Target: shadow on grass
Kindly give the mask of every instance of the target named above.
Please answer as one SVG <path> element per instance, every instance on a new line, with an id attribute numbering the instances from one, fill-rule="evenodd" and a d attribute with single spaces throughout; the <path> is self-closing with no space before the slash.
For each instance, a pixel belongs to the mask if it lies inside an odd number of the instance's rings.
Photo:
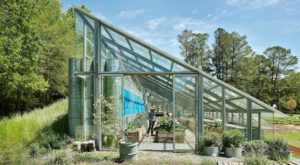
<path id="1" fill-rule="evenodd" d="M 44 128 L 39 132 L 37 137 L 28 144 L 27 145 L 27 146 L 29 150 L 29 155 L 30 157 L 34 157 L 45 154 L 52 150 L 55 150 L 65 148 L 68 139 L 66 135 L 68 128 L 68 121 L 67 114 L 62 116 L 61 116 L 50 125 L 49 126 Z"/>

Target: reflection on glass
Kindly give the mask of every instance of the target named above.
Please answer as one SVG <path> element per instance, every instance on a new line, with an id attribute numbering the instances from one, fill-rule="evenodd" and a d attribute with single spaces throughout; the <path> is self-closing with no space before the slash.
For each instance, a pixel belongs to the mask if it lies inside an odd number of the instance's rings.
<path id="1" fill-rule="evenodd" d="M 175 150 L 179 150 L 194 149 L 196 144 L 195 138 L 196 136 L 196 97 L 194 97 L 196 94 L 196 83 L 196 79 L 195 77 L 187 76 L 184 76 L 180 77 L 174 77 L 174 82 L 175 106 L 175 142 L 174 140 L 175 146 Z M 187 82 L 194 87 L 194 90 L 186 91 L 185 84 L 186 86 Z"/>
<path id="2" fill-rule="evenodd" d="M 204 98 L 203 105 L 204 103 L 203 109 L 204 117 L 203 121 L 204 125 L 204 133 L 213 132 L 220 134 L 222 130 L 221 126 L 222 120 L 222 88 L 217 84 L 206 78 L 203 78 L 203 100 Z"/>
<path id="3" fill-rule="evenodd" d="M 82 19 L 79 15 L 79 14 L 76 13 L 75 18 L 76 18 L 75 25 L 76 32 L 75 45 L 76 45 L 75 48 L 75 58 L 82 58 L 84 52 L 83 51 L 84 45 L 83 47 L 84 43 L 84 24 Z"/>
<path id="4" fill-rule="evenodd" d="M 152 58 L 154 63 L 155 63 L 165 68 L 165 70 L 170 70 L 171 64 L 172 62 L 161 55 L 158 54 L 154 52 L 151 52 Z"/>
<path id="5" fill-rule="evenodd" d="M 112 38 L 114 42 L 118 42 L 116 43 L 120 45 L 123 47 L 128 48 L 126 49 L 131 49 L 125 37 L 113 31 L 108 28 L 106 28 L 108 32 Z"/>
<path id="6" fill-rule="evenodd" d="M 149 60 L 150 60 L 149 50 L 148 49 L 133 41 L 129 40 L 132 47 L 134 51 L 135 52 L 141 56 Z"/>

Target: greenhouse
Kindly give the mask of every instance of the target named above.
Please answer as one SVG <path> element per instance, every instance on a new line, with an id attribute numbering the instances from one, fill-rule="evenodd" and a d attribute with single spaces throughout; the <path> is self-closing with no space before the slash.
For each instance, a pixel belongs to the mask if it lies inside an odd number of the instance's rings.
<path id="1" fill-rule="evenodd" d="M 263 139 L 265 133 L 272 133 L 274 127 L 263 119 L 271 118 L 275 115 L 282 115 L 279 111 L 220 80 L 184 62 L 161 50 L 156 48 L 99 18 L 94 16 L 79 9 L 75 9 L 76 13 L 76 52 L 69 62 L 69 83 L 70 87 L 69 104 L 69 134 L 77 140 L 95 140 L 97 149 L 102 150 L 117 149 L 117 142 L 122 136 L 122 132 L 131 130 L 130 138 L 136 138 L 139 142 L 139 149 L 146 150 L 170 150 L 176 152 L 184 150 L 195 150 L 199 142 L 199 136 L 206 132 L 220 132 L 230 129 L 239 129 L 244 133 L 247 140 Z M 148 123 L 148 113 L 154 105 L 156 109 L 156 124 L 154 129 L 157 133 L 152 137 L 146 136 L 146 130 Z M 164 124 L 169 127 L 163 131 L 159 130 Z"/>

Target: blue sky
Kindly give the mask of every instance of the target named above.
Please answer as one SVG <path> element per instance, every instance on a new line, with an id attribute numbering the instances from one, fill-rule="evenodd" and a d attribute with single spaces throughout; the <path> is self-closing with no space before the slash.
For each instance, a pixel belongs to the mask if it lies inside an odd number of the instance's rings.
<path id="1" fill-rule="evenodd" d="M 219 26 L 230 32 L 234 31 L 247 36 L 247 40 L 252 48 L 258 53 L 262 53 L 268 47 L 279 45 L 291 49 L 293 55 L 297 55 L 300 60 L 300 0 L 184 0 L 186 1 L 178 0 L 112 0 L 62 0 L 63 6 L 65 10 L 74 5 L 78 5 L 83 4 L 89 8 L 92 12 L 96 16 L 106 20 L 108 22 L 121 28 L 139 38 L 147 42 L 180 58 L 179 44 L 177 41 L 177 36 L 183 29 L 190 29 L 196 32 L 208 33 L 210 35 L 209 42 L 210 46 L 214 39 L 213 33 Z"/>

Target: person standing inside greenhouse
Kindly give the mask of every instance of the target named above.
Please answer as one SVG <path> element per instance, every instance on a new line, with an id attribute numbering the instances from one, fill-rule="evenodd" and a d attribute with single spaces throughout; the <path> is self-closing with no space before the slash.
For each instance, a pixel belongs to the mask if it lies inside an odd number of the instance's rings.
<path id="1" fill-rule="evenodd" d="M 156 119 L 155 114 L 155 108 L 157 107 L 153 106 L 152 106 L 148 116 L 149 120 L 149 124 L 147 132 L 147 136 L 149 133 L 151 129 L 151 136 L 153 136 L 153 129 L 155 122 L 155 117 Z"/>

